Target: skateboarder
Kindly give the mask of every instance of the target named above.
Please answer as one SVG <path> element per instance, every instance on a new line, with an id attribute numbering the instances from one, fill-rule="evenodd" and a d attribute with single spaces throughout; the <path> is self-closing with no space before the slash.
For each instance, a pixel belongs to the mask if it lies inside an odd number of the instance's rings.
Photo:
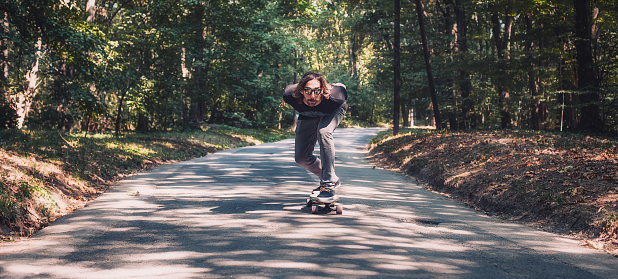
<path id="1" fill-rule="evenodd" d="M 339 200 L 335 193 L 335 188 L 340 185 L 340 179 L 335 173 L 335 147 L 333 137 L 333 132 L 343 119 L 347 109 L 347 93 L 345 85 L 339 83 L 333 84 L 328 84 L 324 76 L 317 73 L 307 72 L 297 84 L 286 86 L 283 96 L 284 101 L 292 106 L 299 114 L 296 130 L 295 143 L 295 159 L 298 164 L 316 175 L 320 178 L 320 185 L 312 191 L 311 195 L 321 202 L 333 202 Z M 320 147 L 320 159 L 313 155 L 314 147 L 317 141 Z"/>

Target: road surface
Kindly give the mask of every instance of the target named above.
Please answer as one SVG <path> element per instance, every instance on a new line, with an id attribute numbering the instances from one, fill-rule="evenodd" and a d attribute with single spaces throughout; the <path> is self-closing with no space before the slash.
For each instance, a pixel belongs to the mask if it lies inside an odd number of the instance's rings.
<path id="1" fill-rule="evenodd" d="M 581 246 L 578 241 L 489 217 L 442 196 L 431 192 L 402 175 L 373 167 L 365 158 L 364 147 L 379 129 L 338 129 L 335 134 L 337 149 L 337 172 L 343 181 L 342 200 L 344 207 L 343 215 L 329 214 L 312 215 L 305 205 L 307 195 L 319 181 L 293 162 L 293 140 L 223 151 L 193 160 L 158 167 L 120 182 L 86 207 L 60 219 L 28 240 L 0 244 L 0 277 L 7 278 L 617 278 L 618 258 Z"/>

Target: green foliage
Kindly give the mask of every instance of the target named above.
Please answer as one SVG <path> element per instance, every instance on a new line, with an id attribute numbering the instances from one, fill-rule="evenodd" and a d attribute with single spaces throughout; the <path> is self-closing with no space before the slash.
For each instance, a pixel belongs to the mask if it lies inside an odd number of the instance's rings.
<path id="1" fill-rule="evenodd" d="M 176 130 L 195 129 L 206 123 L 262 128 L 290 126 L 294 115 L 281 100 L 282 89 L 308 70 L 324 73 L 329 81 L 347 84 L 349 95 L 348 116 L 356 121 L 373 124 L 390 122 L 393 114 L 392 33 L 392 3 L 381 1 L 264 1 L 252 0 L 230 1 L 163 0 L 120 3 L 95 1 L 100 12 L 91 22 L 81 4 L 57 0 L 32 1 L 6 0 L 0 6 L 5 13 L 4 28 L 0 29 L 0 49 L 8 51 L 8 56 L 0 55 L 0 68 L 9 70 L 0 81 L 7 98 L 15 109 L 20 98 L 33 101 L 28 112 L 27 127 L 98 132 L 119 129 L 123 131 Z M 452 130 L 464 127 L 499 128 L 505 109 L 515 128 L 572 129 L 581 117 L 580 92 L 575 88 L 577 63 L 574 42 L 574 10 L 572 2 L 561 0 L 489 1 L 478 2 L 425 1 L 426 22 L 440 109 Z M 618 56 L 617 47 L 618 13 L 613 1 L 594 2 L 599 13 L 594 16 L 595 32 L 593 40 L 595 71 L 599 82 L 600 106 L 606 131 L 616 131 Z M 416 123 L 429 124 L 433 117 L 414 4 L 403 0 L 401 17 L 402 47 L 402 116 L 413 110 Z M 35 93 L 26 93 L 27 83 L 24 79 L 39 59 Z M 456 24 L 465 24 L 466 46 L 461 45 L 462 34 L 454 34 Z M 36 46 L 38 39 L 42 41 L 40 54 Z M 504 100 L 498 91 L 509 92 Z M 496 18 L 499 29 L 492 29 Z"/>
<path id="2" fill-rule="evenodd" d="M 49 216 L 50 211 L 54 208 L 55 203 L 47 190 L 42 187 L 32 186 L 28 181 L 22 180 L 15 181 L 12 179 L 8 179 L 9 177 L 6 172 L 0 173 L 0 222 L 10 227 L 16 223 L 22 223 L 30 218 L 25 216 L 27 204 L 35 195 L 41 195 L 38 193 L 42 193 L 42 197 L 47 201 L 50 201 L 52 205 L 41 212 L 43 216 Z M 40 184 L 40 181 L 34 183 Z"/>
<path id="3" fill-rule="evenodd" d="M 8 187 L 4 180 L 0 180 L 0 218 L 5 222 L 10 222 L 16 218 L 17 214 L 17 206 L 16 208 L 17 203 L 16 199 L 12 196 L 10 192 L 7 191 Z"/>

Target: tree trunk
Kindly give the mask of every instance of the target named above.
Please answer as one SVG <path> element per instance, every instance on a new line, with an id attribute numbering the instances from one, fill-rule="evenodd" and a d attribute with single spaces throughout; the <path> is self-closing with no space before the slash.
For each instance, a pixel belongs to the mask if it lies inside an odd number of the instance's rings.
<path id="1" fill-rule="evenodd" d="M 450 99 L 449 103 L 451 108 L 447 112 L 449 127 L 452 130 L 459 130 L 459 125 L 457 117 L 457 113 L 458 101 L 457 103 L 458 96 L 458 92 L 455 86 L 455 82 L 456 76 L 454 71 L 451 75 L 447 76 L 446 83 L 450 89 Z M 456 39 L 457 26 L 453 18 L 453 6 L 448 4 L 443 7 L 440 5 L 440 1 L 436 2 L 438 8 L 442 13 L 444 25 L 443 28 L 445 34 L 451 34 Z M 456 48 L 456 40 L 450 40 L 448 48 L 447 46 L 446 53 L 450 64 L 454 65 L 454 60 L 453 53 Z"/>
<path id="2" fill-rule="evenodd" d="M 541 81 L 537 76 L 535 69 L 538 63 L 532 54 L 536 47 L 534 43 L 533 28 L 534 23 L 530 16 L 525 16 L 525 22 L 526 32 L 529 39 L 526 45 L 526 49 L 529 53 L 527 59 L 529 60 L 528 81 L 528 88 L 531 100 L 530 115 L 530 127 L 535 130 L 540 130 L 544 129 L 543 124 L 547 116 L 547 104 L 541 100 L 543 98 L 544 92 L 542 89 Z M 539 41 L 538 48 L 542 51 L 543 43 Z"/>
<path id="3" fill-rule="evenodd" d="M 436 126 L 437 131 L 441 129 L 441 120 L 437 98 L 437 94 L 434 82 L 433 73 L 431 64 L 430 55 L 427 37 L 424 22 L 423 13 L 423 9 L 422 5 L 421 0 L 416 0 L 416 7 L 418 18 L 423 48 L 424 57 L 429 85 L 430 93 Z"/>
<path id="4" fill-rule="evenodd" d="M 147 132 L 149 129 L 149 123 L 148 125 L 149 120 L 147 116 L 143 113 L 142 112 L 138 112 L 138 116 L 137 123 L 135 130 L 138 132 Z"/>
<path id="5" fill-rule="evenodd" d="M 183 61 L 189 69 L 193 68 L 193 71 L 189 71 L 187 79 L 192 81 L 192 87 L 189 88 L 190 104 L 190 115 L 186 122 L 191 129 L 200 129 L 207 111 L 208 111 L 207 105 L 208 95 L 213 93 L 207 83 L 211 64 L 210 58 L 204 54 L 203 50 L 207 43 L 206 39 L 209 34 L 208 28 L 204 27 L 202 23 L 205 11 L 205 7 L 203 3 L 196 3 L 190 15 L 190 19 L 197 27 L 193 29 L 189 39 L 189 43 L 195 46 L 202 46 L 193 48 L 193 52 L 189 53 L 191 58 L 189 61 Z"/>
<path id="6" fill-rule="evenodd" d="M 403 101 L 402 103 L 401 101 L 401 107 L 402 123 L 402 127 L 410 127 L 409 116 L 409 110 L 407 105 L 405 104 L 409 103 L 407 101 Z"/>
<path id="7" fill-rule="evenodd" d="M 86 13 L 88 14 L 87 21 L 91 23 L 95 23 L 96 19 L 97 12 L 96 5 L 96 0 L 87 0 L 86 5 Z M 91 81 L 89 85 L 89 89 L 90 93 L 94 96 L 98 95 L 96 94 L 97 90 L 95 81 Z M 86 134 L 88 133 L 89 129 L 90 115 L 88 115 L 87 118 L 86 128 L 85 130 Z M 89 55 L 90 59 L 95 59 L 94 55 L 92 53 Z"/>
<path id="8" fill-rule="evenodd" d="M 474 105 L 470 97 L 472 87 L 469 73 L 464 69 L 459 69 L 459 75 L 458 82 L 461 93 L 462 105 L 461 115 L 462 114 L 463 127 L 467 129 L 474 128 L 476 127 L 476 118 L 471 115 L 474 109 Z M 468 53 L 467 30 L 467 24 L 465 11 L 463 5 L 462 0 L 456 0 L 454 8 L 457 22 L 457 52 Z"/>
<path id="9" fill-rule="evenodd" d="M 577 75 L 578 77 L 577 84 L 580 91 L 579 99 L 582 106 L 581 111 L 581 116 L 578 129 L 596 132 L 602 132 L 604 127 L 599 106 L 600 96 L 597 79 L 595 75 L 595 69 L 592 52 L 591 41 L 591 31 L 592 25 L 591 20 L 592 12 L 590 0 L 574 0 L 575 14 L 575 40 L 574 44 L 577 52 L 576 56 L 577 62 Z"/>
<path id="10" fill-rule="evenodd" d="M 574 102 L 573 93 L 562 93 L 558 95 L 558 100 L 561 105 L 560 111 L 559 116 L 560 114 L 561 131 L 566 130 L 571 130 L 575 129 L 577 123 L 576 118 L 576 114 L 574 106 Z M 569 63 L 565 60 L 569 58 L 563 58 L 560 62 L 558 66 L 559 79 L 560 83 L 559 85 L 561 90 L 566 91 L 572 92 L 577 89 L 574 83 L 569 79 L 568 74 L 564 74 L 571 71 Z M 566 48 L 566 43 L 563 42 L 561 49 L 564 53 Z"/>
<path id="11" fill-rule="evenodd" d="M 86 5 L 86 13 L 88 14 L 87 21 L 88 22 L 95 22 L 96 18 L 96 0 L 87 0 Z"/>
<path id="12" fill-rule="evenodd" d="M 400 60 L 401 49 L 400 40 L 400 13 L 401 11 L 400 0 L 394 0 L 394 41 L 393 43 L 394 57 L 393 61 L 394 65 L 394 97 L 393 120 L 393 135 L 397 135 L 399 132 L 400 104 L 401 77 Z"/>
<path id="13" fill-rule="evenodd" d="M 507 76 L 508 78 L 507 60 L 505 52 L 508 44 L 506 42 L 509 35 L 502 36 L 501 26 L 502 24 L 499 18 L 498 14 L 492 14 L 492 36 L 493 36 L 497 52 L 498 60 L 498 77 L 496 78 L 497 90 L 499 95 L 501 126 L 502 129 L 511 128 L 511 115 L 509 105 L 509 92 L 507 87 L 505 86 Z M 507 31 L 511 28 L 509 27 L 504 30 Z M 507 10 L 507 19 L 508 17 L 508 8 Z M 508 27 L 508 24 L 504 25 Z"/>
<path id="14" fill-rule="evenodd" d="M 9 50 L 7 40 L 6 38 L 0 40 L 0 50 L 1 54 L 0 59 L 0 71 L 2 71 L 1 75 L 1 79 L 5 82 L 8 78 L 8 58 Z M 9 26 L 6 13 L 4 13 L 4 17 L 0 20 L 0 24 L 4 26 L 1 27 L 8 31 Z"/>
<path id="15" fill-rule="evenodd" d="M 357 34 L 353 34 L 352 37 L 352 41 L 350 49 L 350 63 L 351 73 L 354 80 L 358 82 L 358 69 L 357 65 L 358 57 L 358 52 L 360 49 L 362 45 L 364 38 L 362 35 Z"/>
<path id="16" fill-rule="evenodd" d="M 534 65 L 537 64 L 533 62 L 534 56 L 533 58 L 532 51 L 535 46 L 532 33 L 532 21 L 531 17 L 527 15 L 524 19 L 525 23 L 526 31 L 529 40 L 526 45 L 526 49 L 529 53 L 527 59 L 529 60 L 528 81 L 528 89 L 530 93 L 531 101 L 530 118 L 530 125 L 532 129 L 537 130 L 541 129 L 541 122 L 540 117 L 538 113 L 539 106 L 538 99 L 538 87 L 536 78 L 536 74 L 534 71 Z"/>
<path id="17" fill-rule="evenodd" d="M 30 70 L 26 73 L 27 86 L 25 91 L 17 97 L 17 100 L 15 100 L 15 109 L 18 115 L 17 124 L 18 129 L 22 128 L 29 113 L 33 101 L 38 91 L 38 80 L 39 62 L 42 55 L 42 38 L 39 37 L 35 45 L 36 50 L 35 55 L 35 59 Z"/>
<path id="18" fill-rule="evenodd" d="M 118 104 L 117 111 L 117 115 L 115 125 L 115 137 L 118 138 L 119 136 L 121 123 L 122 113 L 122 108 L 124 99 L 126 95 L 127 91 L 129 87 L 127 87 L 127 90 L 123 90 Z"/>

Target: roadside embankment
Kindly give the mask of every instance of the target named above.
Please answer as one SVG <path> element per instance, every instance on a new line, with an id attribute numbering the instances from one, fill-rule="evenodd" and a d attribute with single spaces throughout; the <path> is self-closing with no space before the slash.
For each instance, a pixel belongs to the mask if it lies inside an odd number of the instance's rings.
<path id="1" fill-rule="evenodd" d="M 584 135 L 520 131 L 485 131 L 443 132 L 428 130 L 405 130 L 397 136 L 392 136 L 392 131 L 383 132 L 372 141 L 371 154 L 374 161 L 385 167 L 399 171 L 424 181 L 430 189 L 440 192 L 466 203 L 470 206 L 505 219 L 524 223 L 550 231 L 579 237 L 595 248 L 602 248 L 613 254 L 618 247 L 618 141 L 614 139 Z"/>

